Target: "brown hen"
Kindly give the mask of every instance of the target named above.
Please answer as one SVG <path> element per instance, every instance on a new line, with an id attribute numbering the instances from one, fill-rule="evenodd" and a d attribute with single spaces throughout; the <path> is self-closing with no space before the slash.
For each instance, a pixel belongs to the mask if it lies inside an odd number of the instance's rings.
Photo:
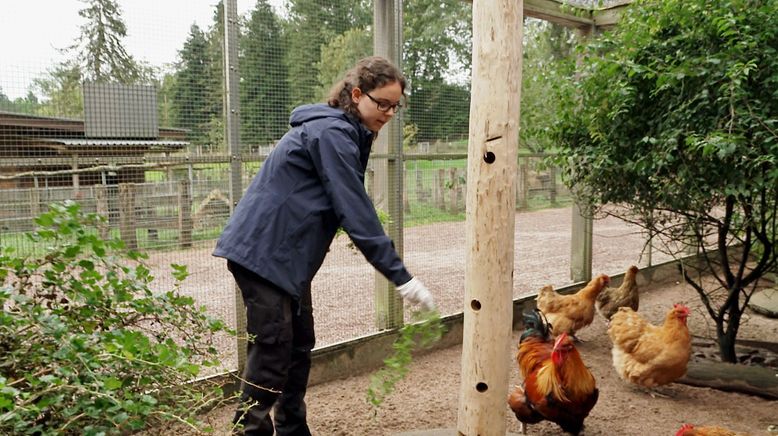
<path id="1" fill-rule="evenodd" d="M 552 333 L 556 336 L 566 333 L 575 337 L 575 333 L 582 328 L 591 324 L 593 320 L 595 311 L 594 305 L 596 297 L 609 282 L 609 276 L 602 274 L 594 278 L 583 288 L 574 294 L 564 295 L 556 293 L 550 285 L 543 287 L 536 298 L 537 306 L 546 316 L 552 327 Z"/>
<path id="2" fill-rule="evenodd" d="M 670 383 L 685 375 L 691 352 L 691 338 L 686 322 L 689 312 L 688 307 L 677 304 L 667 313 L 664 323 L 659 326 L 652 325 L 631 308 L 622 307 L 613 315 L 608 332 L 613 344 L 612 355 L 614 368 L 622 379 L 631 383 L 648 388 Z"/>
<path id="3" fill-rule="evenodd" d="M 607 288 L 598 294 L 595 304 L 595 310 L 608 321 L 618 311 L 619 307 L 629 307 L 636 311 L 639 309 L 639 292 L 636 280 L 636 275 L 639 270 L 636 266 L 632 265 L 626 272 L 621 286 L 617 288 Z"/>

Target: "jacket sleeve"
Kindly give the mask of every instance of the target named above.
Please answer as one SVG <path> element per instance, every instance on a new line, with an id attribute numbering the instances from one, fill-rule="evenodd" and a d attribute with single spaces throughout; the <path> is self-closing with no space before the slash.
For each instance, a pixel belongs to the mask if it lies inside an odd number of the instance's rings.
<path id="1" fill-rule="evenodd" d="M 309 151 L 315 168 L 332 203 L 336 215 L 340 224 L 348 234 L 355 245 L 375 268 L 396 285 L 407 283 L 412 278 L 396 251 L 393 243 L 384 230 L 364 186 L 364 179 L 356 133 L 345 127 L 335 125 L 324 129 L 314 138 L 309 137 Z"/>

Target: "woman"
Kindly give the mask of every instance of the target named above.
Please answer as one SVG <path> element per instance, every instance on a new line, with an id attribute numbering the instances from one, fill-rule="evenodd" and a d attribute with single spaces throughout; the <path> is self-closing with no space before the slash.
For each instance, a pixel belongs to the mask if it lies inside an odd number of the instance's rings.
<path id="1" fill-rule="evenodd" d="M 278 143 L 241 199 L 217 244 L 214 256 L 224 257 L 242 293 L 247 313 L 247 331 L 255 339 L 249 343 L 242 392 L 242 403 L 233 421 L 247 435 L 273 435 L 274 427 L 268 412 L 274 407 L 275 432 L 279 435 L 309 435 L 304 399 L 315 338 L 311 302 L 311 282 L 322 263 L 338 228 L 342 227 L 370 263 L 395 285 L 403 298 L 428 310 L 434 309 L 433 299 L 428 289 L 408 272 L 382 226 L 364 187 L 364 176 L 372 143 L 380 130 L 401 108 L 406 82 L 399 70 L 382 57 L 369 57 L 359 61 L 332 90 L 327 103 L 299 106 L 290 116 L 291 129 Z"/>

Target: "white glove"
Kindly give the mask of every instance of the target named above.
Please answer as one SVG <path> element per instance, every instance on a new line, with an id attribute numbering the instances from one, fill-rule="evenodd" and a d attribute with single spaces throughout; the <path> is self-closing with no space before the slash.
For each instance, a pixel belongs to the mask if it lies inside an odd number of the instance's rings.
<path id="1" fill-rule="evenodd" d="M 414 277 L 408 282 L 397 287 L 398 291 L 403 298 L 412 304 L 420 304 L 423 309 L 428 310 L 434 310 L 435 306 L 432 295 L 426 286 L 421 281 Z"/>

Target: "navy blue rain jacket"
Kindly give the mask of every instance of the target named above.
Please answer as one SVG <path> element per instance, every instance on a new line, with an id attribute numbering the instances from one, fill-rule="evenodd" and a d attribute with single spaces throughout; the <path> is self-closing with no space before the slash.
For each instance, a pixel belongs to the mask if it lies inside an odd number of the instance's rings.
<path id="1" fill-rule="evenodd" d="M 303 290 L 307 289 L 322 263 L 339 226 L 344 228 L 356 246 L 373 266 L 397 286 L 408 282 L 411 278 L 394 248 L 394 244 L 385 233 L 364 187 L 364 176 L 374 135 L 354 117 L 322 103 L 297 107 L 290 116 L 291 130 L 283 136 L 245 192 L 217 243 L 214 255 L 228 259 L 254 272 L 299 299 Z"/>

